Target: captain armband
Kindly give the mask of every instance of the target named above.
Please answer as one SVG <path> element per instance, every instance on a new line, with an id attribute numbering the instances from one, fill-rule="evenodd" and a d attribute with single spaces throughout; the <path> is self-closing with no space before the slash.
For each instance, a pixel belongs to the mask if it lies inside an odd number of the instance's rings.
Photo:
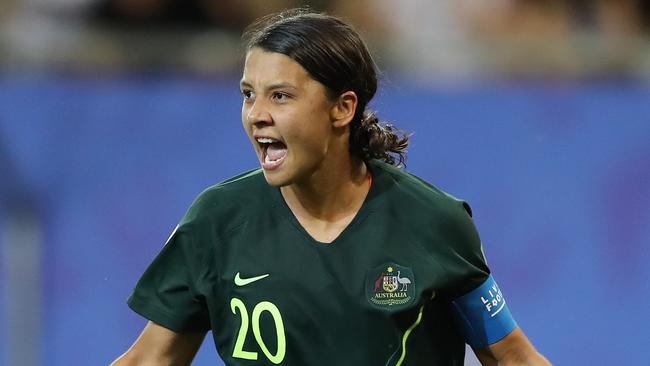
<path id="1" fill-rule="evenodd" d="M 498 341 L 508 335 L 516 328 L 517 324 L 512 317 L 505 300 L 498 286 L 492 276 L 490 275 L 482 285 L 468 293 L 452 301 L 453 309 L 460 325 L 462 331 L 466 338 L 467 343 L 474 348 L 483 348 Z"/>

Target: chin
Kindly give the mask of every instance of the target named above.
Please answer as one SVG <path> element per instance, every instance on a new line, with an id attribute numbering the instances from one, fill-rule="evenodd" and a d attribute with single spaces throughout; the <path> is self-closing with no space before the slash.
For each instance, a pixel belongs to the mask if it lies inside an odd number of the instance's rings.
<path id="1" fill-rule="evenodd" d="M 270 173 L 266 171 L 263 171 L 264 176 L 267 182 L 270 186 L 276 187 L 278 188 L 289 185 L 291 184 L 291 180 L 286 177 L 285 177 L 280 174 L 274 173 Z"/>

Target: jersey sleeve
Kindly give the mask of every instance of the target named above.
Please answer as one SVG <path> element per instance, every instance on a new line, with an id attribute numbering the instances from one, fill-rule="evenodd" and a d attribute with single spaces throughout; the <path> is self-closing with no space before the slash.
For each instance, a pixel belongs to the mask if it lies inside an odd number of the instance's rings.
<path id="1" fill-rule="evenodd" d="M 518 326 L 511 315 L 501 291 L 489 270 L 483 251 L 482 245 L 472 219 L 471 207 L 466 203 L 461 201 L 462 210 L 458 209 L 454 211 L 449 227 L 448 237 L 453 238 L 448 260 L 446 261 L 451 277 L 450 286 L 447 293 L 459 328 L 464 335 L 467 343 L 476 348 L 485 347 L 498 341 L 510 333 Z"/>
<path id="2" fill-rule="evenodd" d="M 190 251 L 195 249 L 192 242 L 192 237 L 187 228 L 183 224 L 174 231 L 161 251 L 145 271 L 139 280 L 127 302 L 131 309 L 148 319 L 167 328 L 177 332 L 191 332 L 206 331 L 210 329 L 209 318 L 204 297 L 198 294 L 195 288 L 191 268 L 197 268 L 201 263 L 192 263 L 198 256 Z"/>
<path id="3" fill-rule="evenodd" d="M 444 266 L 449 278 L 446 290 L 446 296 L 451 299 L 459 297 L 480 286 L 491 274 L 485 258 L 480 238 L 473 221 L 471 208 L 466 202 L 456 200 L 453 208 L 449 209 L 447 221 L 444 226 L 445 238 L 447 242 L 446 251 L 442 253 Z"/>

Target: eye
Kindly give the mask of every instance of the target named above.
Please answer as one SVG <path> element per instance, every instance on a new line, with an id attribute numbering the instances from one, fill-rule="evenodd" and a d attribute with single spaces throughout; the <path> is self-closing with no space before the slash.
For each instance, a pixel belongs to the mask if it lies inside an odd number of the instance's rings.
<path id="1" fill-rule="evenodd" d="M 275 101 L 282 102 L 287 101 L 285 100 L 289 99 L 289 95 L 285 93 L 281 92 L 273 92 L 272 97 Z"/>
<path id="2" fill-rule="evenodd" d="M 242 89 L 241 92 L 242 96 L 245 101 L 248 100 L 252 99 L 253 97 L 254 96 L 252 91 L 247 89 Z"/>

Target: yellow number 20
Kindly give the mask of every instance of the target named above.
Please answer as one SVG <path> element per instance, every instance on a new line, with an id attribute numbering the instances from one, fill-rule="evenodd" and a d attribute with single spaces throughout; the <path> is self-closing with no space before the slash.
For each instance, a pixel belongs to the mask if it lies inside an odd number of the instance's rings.
<path id="1" fill-rule="evenodd" d="M 253 334 L 261 350 L 270 361 L 275 364 L 280 364 L 284 359 L 286 352 L 286 341 L 283 321 L 279 309 L 273 303 L 266 301 L 262 301 L 253 308 L 252 321 Z M 242 350 L 244 345 L 248 330 L 249 322 L 248 312 L 243 301 L 237 298 L 232 298 L 230 303 L 233 314 L 236 314 L 238 309 L 241 315 L 242 321 L 233 351 L 232 357 L 250 360 L 258 360 L 258 352 Z M 275 323 L 277 339 L 277 350 L 275 354 L 271 353 L 261 337 L 260 322 L 260 316 L 264 311 L 268 311 L 271 315 Z"/>

